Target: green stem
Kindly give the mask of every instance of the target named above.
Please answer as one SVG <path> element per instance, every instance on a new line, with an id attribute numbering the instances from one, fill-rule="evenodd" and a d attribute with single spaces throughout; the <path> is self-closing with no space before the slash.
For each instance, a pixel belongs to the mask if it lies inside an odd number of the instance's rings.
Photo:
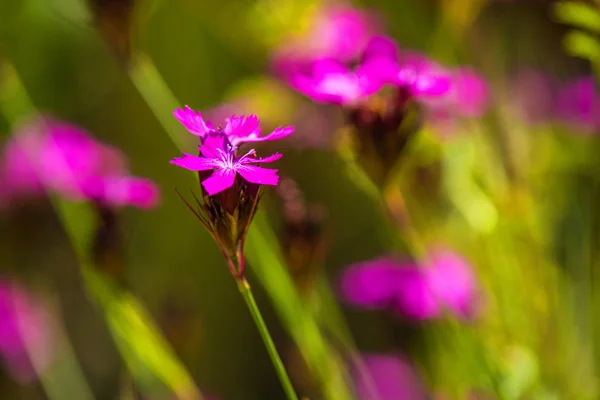
<path id="1" fill-rule="evenodd" d="M 252 316 L 260 334 L 264 342 L 276 372 L 288 399 L 291 400 L 298 400 L 298 398 L 287 373 L 263 318 L 260 312 L 253 295 L 250 286 L 245 278 L 237 279 L 238 288 L 244 299 Z"/>

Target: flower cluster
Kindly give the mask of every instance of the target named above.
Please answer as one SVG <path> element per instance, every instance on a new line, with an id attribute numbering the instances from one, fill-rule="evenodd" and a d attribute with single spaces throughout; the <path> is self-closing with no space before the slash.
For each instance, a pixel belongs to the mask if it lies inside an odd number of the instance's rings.
<path id="1" fill-rule="evenodd" d="M 150 208 L 157 204 L 159 193 L 154 183 L 149 180 L 129 175 L 124 155 L 116 149 L 95 140 L 79 127 L 47 117 L 41 117 L 22 125 L 5 145 L 0 163 L 0 203 L 7 203 L 19 199 L 39 196 L 47 192 L 55 193 L 73 201 L 92 201 L 109 207 L 129 205 L 142 208 Z"/>
<path id="2" fill-rule="evenodd" d="M 292 126 L 276 128 L 271 134 L 263 136 L 259 127 L 259 119 L 254 115 L 227 118 L 224 128 L 216 127 L 209 121 L 205 121 L 201 114 L 187 107 L 175 110 L 174 115 L 187 129 L 190 133 L 200 138 L 199 155 L 183 153 L 182 157 L 171 160 L 172 164 L 198 173 L 202 186 L 202 201 L 197 200 L 199 210 L 191 209 L 212 235 L 226 257 L 230 268 L 236 277 L 243 274 L 243 245 L 246 232 L 253 217 L 260 194 L 260 185 L 277 185 L 279 179 L 276 169 L 260 167 L 255 164 L 270 163 L 282 157 L 278 153 L 259 159 L 254 149 L 243 152 L 239 151 L 240 146 L 247 143 L 277 140 L 289 136 L 294 130 Z"/>
<path id="3" fill-rule="evenodd" d="M 476 280 L 467 262 L 459 256 L 447 250 L 431 252 L 431 265 L 421 266 L 410 263 L 402 263 L 391 257 L 385 257 L 351 266 L 344 273 L 341 285 L 344 298 L 350 303 L 371 308 L 389 308 L 409 318 L 420 320 L 430 319 L 439 316 L 445 307 L 461 318 L 471 318 L 476 310 L 477 290 Z"/>
<path id="4" fill-rule="evenodd" d="M 395 42 L 386 36 L 371 35 L 357 63 L 353 64 L 344 59 L 332 57 L 316 57 L 310 62 L 297 65 L 288 65 L 288 71 L 284 75 L 289 85 L 317 103 L 329 103 L 342 106 L 353 129 L 353 145 L 358 161 L 377 184 L 384 184 L 397 162 L 401 153 L 408 142 L 420 128 L 424 116 L 435 123 L 442 123 L 446 126 L 452 126 L 455 119 L 462 117 L 476 117 L 484 113 L 487 107 L 488 92 L 486 82 L 470 68 L 449 69 L 420 54 L 410 51 L 401 52 Z"/>

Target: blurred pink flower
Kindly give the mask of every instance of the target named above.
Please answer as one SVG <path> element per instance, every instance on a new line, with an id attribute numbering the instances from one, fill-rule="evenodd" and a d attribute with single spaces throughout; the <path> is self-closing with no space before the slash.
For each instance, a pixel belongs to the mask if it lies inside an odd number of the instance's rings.
<path id="1" fill-rule="evenodd" d="M 344 272 L 341 282 L 342 297 L 350 303 L 368 308 L 386 308 L 394 310 L 409 318 L 417 320 L 431 319 L 439 316 L 443 307 L 448 309 L 461 319 L 468 319 L 474 315 L 477 298 L 477 283 L 469 264 L 456 254 L 446 250 L 435 250 L 430 253 L 431 265 L 421 267 L 411 263 L 403 263 L 391 257 L 384 257 L 350 266 Z"/>
<path id="2" fill-rule="evenodd" d="M 385 85 L 390 85 L 406 91 L 409 96 L 420 100 L 435 99 L 440 102 L 453 103 L 460 101 L 472 109 L 474 101 L 466 95 L 472 92 L 471 86 L 467 91 L 455 89 L 451 91 L 452 83 L 460 89 L 464 87 L 462 75 L 453 76 L 451 72 L 439 66 L 424 56 L 413 53 L 402 54 L 392 39 L 382 36 L 374 36 L 367 45 L 360 64 L 354 69 L 335 59 L 316 59 L 302 69 L 291 71 L 287 76 L 288 83 L 294 88 L 317 102 L 345 105 L 352 105 L 377 92 Z"/>
<path id="3" fill-rule="evenodd" d="M 274 52 L 272 64 L 276 73 L 286 75 L 290 69 L 295 69 L 315 59 L 328 58 L 345 62 L 358 58 L 372 35 L 376 32 L 377 21 L 373 15 L 344 4 L 329 4 L 321 7 L 318 11 L 308 30 L 307 34 L 288 41 Z"/>
<path id="4" fill-rule="evenodd" d="M 592 132 L 597 130 L 600 125 L 600 97 L 597 91 L 595 78 L 592 76 L 578 78 L 564 86 L 560 91 L 558 97 L 557 112 L 560 119 L 566 123 L 579 129 L 585 132 Z"/>
<path id="5" fill-rule="evenodd" d="M 381 80 L 378 75 L 373 74 L 369 71 L 358 69 L 354 70 L 346 66 L 341 62 L 331 59 L 318 59 L 309 64 L 306 70 L 297 72 L 292 74 L 288 77 L 288 83 L 294 88 L 316 102 L 321 103 L 332 103 L 342 105 L 354 104 L 362 99 L 375 93 L 381 88 L 382 84 Z"/>
<path id="6" fill-rule="evenodd" d="M 355 373 L 355 379 L 358 398 L 362 400 L 367 400 L 371 399 L 376 400 L 426 400 L 428 396 L 426 389 L 422 380 L 418 373 L 412 364 L 406 357 L 399 355 L 366 354 L 362 358 L 366 370 L 362 373 Z M 369 375 L 366 377 L 364 372 Z"/>
<path id="7" fill-rule="evenodd" d="M 41 195 L 46 191 L 57 193 L 72 201 L 91 200 L 114 206 L 129 205 L 140 207 L 151 207 L 157 204 L 159 196 L 158 188 L 150 180 L 128 176 L 125 157 L 115 148 L 98 142 L 81 129 L 73 125 L 46 117 L 40 117 L 22 125 L 5 145 L 0 162 L 0 195 L 6 200 Z"/>
<path id="8" fill-rule="evenodd" d="M 36 375 L 36 369 L 43 369 L 49 365 L 53 356 L 52 335 L 49 316 L 46 311 L 33 301 L 26 291 L 14 284 L 1 280 L 0 285 L 0 354 L 8 370 L 14 378 L 21 382 L 28 382 L 34 379 Z M 35 369 L 28 354 L 34 354 L 36 361 Z"/>

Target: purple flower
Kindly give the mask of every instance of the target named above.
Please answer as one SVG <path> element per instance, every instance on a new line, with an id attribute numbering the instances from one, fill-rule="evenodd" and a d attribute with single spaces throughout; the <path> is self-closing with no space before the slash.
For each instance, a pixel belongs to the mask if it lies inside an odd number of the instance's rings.
<path id="1" fill-rule="evenodd" d="M 477 297 L 477 282 L 467 262 L 457 255 L 446 250 L 435 250 L 430 253 L 431 266 L 421 266 L 409 263 L 402 263 L 392 257 L 385 257 L 350 266 L 344 273 L 341 283 L 342 294 L 346 301 L 366 308 L 388 308 L 399 312 L 406 317 L 418 320 L 429 319 L 439 316 L 443 308 L 447 308 L 460 318 L 469 318 L 474 315 Z"/>
<path id="2" fill-rule="evenodd" d="M 366 354 L 362 358 L 366 371 L 358 371 L 354 372 L 358 398 L 362 399 L 393 400 L 405 399 L 408 400 L 424 400 L 428 398 L 427 392 L 423 382 L 420 376 L 410 361 L 406 357 L 399 355 Z"/>
<path id="3" fill-rule="evenodd" d="M 225 128 L 212 128 L 211 124 L 205 122 L 201 115 L 187 107 L 175 112 L 176 117 L 193 133 L 200 136 L 199 156 L 183 153 L 182 157 L 172 159 L 170 163 L 186 169 L 198 172 L 199 179 L 202 183 L 202 193 L 201 200 L 195 197 L 197 207 L 193 206 L 181 197 L 188 207 L 214 238 L 226 259 L 229 268 L 235 279 L 244 279 L 244 267 L 243 248 L 246 234 L 255 213 L 259 198 L 261 185 L 277 185 L 279 180 L 276 170 L 253 165 L 277 161 L 282 156 L 277 153 L 265 158 L 257 158 L 254 149 L 242 154 L 238 153 L 238 145 L 247 142 L 279 139 L 293 133 L 293 127 L 278 128 L 270 136 L 262 137 L 258 125 L 259 121 L 255 115 L 228 118 Z"/>
<path id="4" fill-rule="evenodd" d="M 409 263 L 402 263 L 391 257 L 384 257 L 351 266 L 345 271 L 342 280 L 342 294 L 346 301 L 366 308 L 375 309 L 385 308 L 397 311 L 409 318 L 417 320 L 429 319 L 437 316 L 441 312 L 438 303 L 427 283 L 426 274 L 416 265 Z"/>
<path id="5" fill-rule="evenodd" d="M 595 131 L 600 125 L 600 97 L 596 89 L 595 78 L 591 76 L 579 78 L 565 85 L 559 92 L 557 109 L 558 115 L 563 121 L 586 132 Z"/>
<path id="6" fill-rule="evenodd" d="M 199 147 L 200 157 L 184 153 L 182 157 L 171 160 L 172 164 L 194 171 L 214 171 L 211 176 L 202 182 L 205 189 L 211 196 L 231 187 L 234 183 L 236 174 L 240 175 L 248 182 L 265 185 L 277 185 L 279 179 L 276 169 L 263 168 L 251 164 L 272 162 L 280 159 L 282 155 L 277 153 L 261 159 L 255 158 L 256 154 L 253 149 L 241 156 L 236 155 L 237 148 L 231 144 L 225 135 L 216 135 L 210 137 L 206 137 L 203 145 Z"/>
<path id="7" fill-rule="evenodd" d="M 315 101 L 323 103 L 332 103 L 344 105 L 356 103 L 362 99 L 374 94 L 385 85 L 390 85 L 407 90 L 412 97 L 433 96 L 440 96 L 448 92 L 451 81 L 449 75 L 440 69 L 433 68 L 434 64 L 421 57 L 417 59 L 408 55 L 404 59 L 400 58 L 398 48 L 391 39 L 381 36 L 376 36 L 370 40 L 365 50 L 361 63 L 353 70 L 337 60 L 329 59 L 318 59 L 314 61 L 306 68 L 295 71 L 286 78 L 291 86 Z"/>
<path id="8" fill-rule="evenodd" d="M 78 127 L 46 117 L 29 122 L 19 128 L 4 148 L 0 162 L 0 185 L 4 197 L 11 199 L 41 195 L 46 191 L 57 193 L 72 201 L 91 200 L 111 206 L 131 205 L 141 207 L 150 207 L 155 205 L 159 198 L 158 189 L 151 181 L 128 176 L 125 157 L 116 149 L 98 142 Z"/>
<path id="9" fill-rule="evenodd" d="M 226 135 L 231 145 L 235 147 L 243 143 L 250 142 L 258 142 L 276 140 L 282 139 L 290 135 L 294 132 L 294 128 L 290 126 L 276 128 L 270 135 L 262 136 L 259 126 L 259 120 L 257 116 L 251 114 L 247 116 L 242 115 L 238 117 L 234 116 L 226 119 L 226 124 L 224 128 L 215 128 L 213 124 L 209 121 L 205 121 L 200 112 L 196 112 L 187 105 L 182 109 L 178 109 L 173 112 L 175 117 L 187 128 L 189 132 L 203 139 L 213 132 L 220 132 Z"/>
<path id="10" fill-rule="evenodd" d="M 49 316 L 46 311 L 37 304 L 23 289 L 16 285 L 3 280 L 0 284 L 0 354 L 10 374 L 21 382 L 28 382 L 35 378 L 36 369 L 44 368 L 48 366 L 52 358 L 52 337 Z M 31 353 L 36 359 L 35 368 L 30 358 Z"/>

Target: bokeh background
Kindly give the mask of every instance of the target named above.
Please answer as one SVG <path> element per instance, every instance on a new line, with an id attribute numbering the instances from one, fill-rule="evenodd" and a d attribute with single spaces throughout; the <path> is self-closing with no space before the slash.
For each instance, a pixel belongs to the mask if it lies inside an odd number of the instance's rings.
<path id="1" fill-rule="evenodd" d="M 324 323 L 319 323 L 322 335 L 340 358 L 328 360 L 350 370 L 349 355 L 378 354 L 411 361 L 413 377 L 391 376 L 392 382 L 423 388 L 419 394 L 393 394 L 381 399 L 598 399 L 598 331 L 600 320 L 597 286 L 599 178 L 597 96 L 593 84 L 578 107 L 584 111 L 569 120 L 560 119 L 556 106 L 559 91 L 580 76 L 593 79 L 598 53 L 593 11 L 588 26 L 578 27 L 557 11 L 556 2 L 539 0 L 375 0 L 346 3 L 375 15 L 377 30 L 396 39 L 402 49 L 419 50 L 446 66 L 471 65 L 488 83 L 488 107 L 483 115 L 458 122 L 429 121 L 404 153 L 397 181 L 412 227 L 424 244 L 448 246 L 468 260 L 481 289 L 478 318 L 465 321 L 449 316 L 414 322 L 383 309 L 365 309 L 345 302 L 338 286 L 346 267 L 392 252 L 411 260 L 411 235 L 389 235 L 386 212 L 346 169 L 347 161 L 335 151 L 340 118 L 330 106 L 313 104 L 272 73 L 272 54 L 309 28 L 326 0 L 0 0 L 0 130 L 7 141 L 16 124 L 37 110 L 77 125 L 127 154 L 132 172 L 154 180 L 161 190 L 160 205 L 149 211 L 128 208 L 119 211 L 128 262 L 120 283 L 139 300 L 205 397 L 217 399 L 284 399 L 264 346 L 216 244 L 176 195 L 198 189 L 196 180 L 167 162 L 180 154 L 172 135 L 184 148 L 194 152 L 194 138 L 171 116 L 172 108 L 186 105 L 220 119 L 222 104 L 258 114 L 265 132 L 279 125 L 296 125 L 295 135 L 281 142 L 260 147 L 285 154 L 276 167 L 297 183 L 307 202 L 324 207 L 327 241 L 319 270 L 344 318 L 342 336 L 353 338 L 342 346 Z M 73 245 L 51 200 L 41 200 L 2 209 L 1 273 L 37 294 L 53 316 L 63 344 L 49 343 L 60 361 L 36 372 L 44 378 L 16 379 L 6 361 L 0 387 L 2 399 L 80 399 L 78 392 L 47 389 L 87 386 L 95 399 L 139 398 L 125 390 L 132 385 L 100 305 L 90 298 Z M 306 370 L 294 338 L 294 316 L 282 317 L 273 288 L 277 275 L 257 277 L 250 258 L 248 279 L 298 392 L 310 399 L 325 398 L 316 377 Z M 267 189 L 260 203 L 262 215 L 280 238 L 285 234 L 284 212 L 274 190 Z M 166 399 L 175 394 L 153 373 L 145 372 L 140 398 Z M 124 324 L 122 335 L 130 335 L 150 358 L 155 347 Z M 326 302 L 310 291 L 295 293 L 304 305 Z M 276 241 L 263 243 L 259 252 L 278 251 Z"/>

